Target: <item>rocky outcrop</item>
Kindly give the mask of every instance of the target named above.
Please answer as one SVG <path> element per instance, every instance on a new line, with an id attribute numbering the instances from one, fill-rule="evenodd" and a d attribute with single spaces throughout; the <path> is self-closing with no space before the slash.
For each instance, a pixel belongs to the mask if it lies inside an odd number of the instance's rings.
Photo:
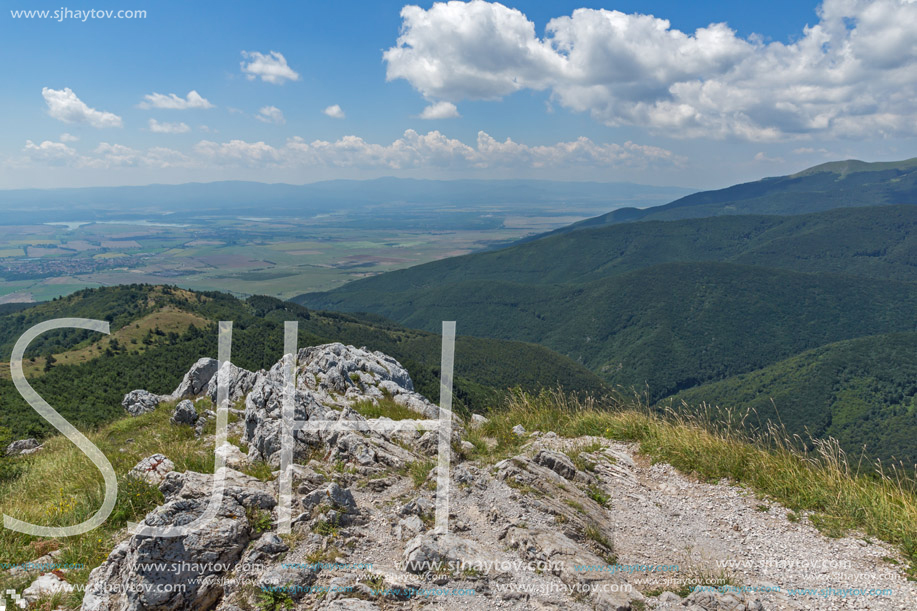
<path id="1" fill-rule="evenodd" d="M 231 425 L 229 437 L 248 451 L 226 442 L 217 451 L 224 464 L 225 492 L 212 521 L 204 528 L 170 538 L 154 537 L 141 529 L 127 536 L 90 576 L 83 611 L 238 611 L 257 608 L 278 608 L 351 610 L 437 608 L 482 611 L 493 609 L 564 608 L 572 611 L 677 608 L 693 611 L 761 611 L 754 601 L 719 593 L 680 597 L 669 592 L 646 598 L 621 574 L 575 569 L 582 566 L 606 566 L 617 562 L 618 519 L 611 519 L 608 498 L 616 486 L 634 481 L 635 463 L 623 453 L 607 454 L 594 443 L 573 455 L 557 435 L 517 430 L 522 448 L 518 455 L 493 465 L 464 462 L 456 451 L 448 475 L 451 491 L 448 530 L 443 532 L 436 523 L 439 435 L 436 431 L 386 430 L 386 419 L 368 419 L 360 413 L 366 405 L 393 402 L 415 411 L 419 419 L 436 418 L 439 409 L 414 391 L 409 375 L 397 361 L 380 353 L 337 343 L 303 349 L 299 354 L 292 405 L 295 420 L 311 426 L 294 432 L 290 539 L 277 533 L 281 515 L 277 506 L 284 386 L 282 362 L 265 371 L 250 372 L 227 363 L 219 373 L 228 384 L 230 407 L 244 401 L 243 419 Z M 164 455 L 154 455 L 140 462 L 131 473 L 160 486 L 165 502 L 146 516 L 142 525 L 165 527 L 191 524 L 205 512 L 215 476 L 191 472 L 177 473 Z M 208 410 L 199 417 L 189 398 L 204 394 L 216 398 L 216 363 L 199 360 L 183 380 L 172 422 L 203 432 L 215 413 Z M 474 597 L 418 597 L 419 588 L 474 589 Z M 265 482 L 236 471 L 252 468 Z M 518 583 L 535 588 L 526 592 L 508 587 Z M 341 422 L 357 430 L 330 430 Z M 538 569 L 513 569 L 521 561 Z M 202 441 L 215 439 L 208 427 Z M 480 429 L 487 421 L 477 418 L 473 424 Z"/>
<path id="2" fill-rule="evenodd" d="M 230 362 L 225 362 L 221 368 L 210 378 L 207 385 L 206 394 L 215 405 L 217 401 L 218 383 L 221 378 L 227 386 L 227 396 L 230 406 L 242 400 L 252 389 L 256 382 L 263 373 L 255 373 L 236 366 Z"/>
<path id="3" fill-rule="evenodd" d="M 216 578 L 232 570 L 252 536 L 252 526 L 247 517 L 246 509 L 270 509 L 277 503 L 265 485 L 255 479 L 230 470 L 224 470 L 227 486 L 215 517 L 206 527 L 178 537 L 154 537 L 139 533 L 119 544 L 104 563 L 90 574 L 82 607 L 83 611 L 194 609 L 211 609 L 222 596 L 222 587 Z M 211 493 L 213 477 L 190 472 L 182 474 L 171 472 L 159 487 L 165 496 L 165 504 L 148 514 L 142 525 L 158 527 L 182 526 L 192 522 L 203 514 Z"/>
<path id="4" fill-rule="evenodd" d="M 30 454 L 40 450 L 42 446 L 35 438 L 28 438 L 26 439 L 18 440 L 11 443 L 6 447 L 5 452 L 6 456 L 14 456 Z"/>
<path id="5" fill-rule="evenodd" d="M 577 470 L 572 460 L 565 455 L 561 453 L 548 450 L 540 450 L 533 459 L 535 463 L 550 469 L 567 480 L 573 480 L 577 474 Z"/>
<path id="6" fill-rule="evenodd" d="M 174 400 L 178 400 L 197 397 L 202 395 L 207 389 L 210 381 L 218 370 L 218 361 L 211 358 L 200 358 L 185 375 L 182 381 L 170 397 Z"/>
<path id="7" fill-rule="evenodd" d="M 132 416 L 137 416 L 155 410 L 164 399 L 162 396 L 154 394 L 145 390 L 135 390 L 126 394 L 121 404 L 127 412 Z"/>
<path id="8" fill-rule="evenodd" d="M 418 412 L 418 418 L 436 418 L 439 409 L 413 390 L 413 385 L 405 369 L 395 360 L 383 354 L 340 344 L 329 344 L 300 350 L 293 409 L 295 420 L 327 424 L 342 420 L 365 422 L 365 418 L 350 408 L 359 403 L 374 403 L 387 397 L 393 397 L 395 402 Z M 257 374 L 245 402 L 245 429 L 244 440 L 249 446 L 249 458 L 278 464 L 281 445 L 281 426 L 283 391 L 283 364 L 278 362 L 271 370 Z M 402 447 L 390 442 L 392 434 L 381 434 L 365 437 L 357 433 L 324 431 L 313 432 L 301 431 L 295 434 L 295 456 L 306 456 L 318 445 L 325 444 L 331 447 L 335 458 L 355 461 L 364 466 L 378 465 L 399 466 L 411 458 Z"/>

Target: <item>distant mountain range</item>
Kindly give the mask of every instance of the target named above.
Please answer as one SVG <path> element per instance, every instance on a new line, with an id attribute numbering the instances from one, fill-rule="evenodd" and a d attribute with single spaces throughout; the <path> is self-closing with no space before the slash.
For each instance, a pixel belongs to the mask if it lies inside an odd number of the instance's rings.
<path id="1" fill-rule="evenodd" d="M 376 313 L 411 327 L 434 330 L 441 320 L 456 320 L 463 334 L 540 343 L 583 364 L 611 384 L 647 392 L 655 401 L 673 395 L 694 404 L 709 400 L 740 409 L 753 406 L 763 419 L 780 417 L 793 433 L 837 434 L 851 450 L 866 442 L 871 455 L 917 462 L 917 408 L 917 380 L 890 379 L 881 369 L 900 359 L 900 372 L 917 371 L 917 349 L 892 351 L 876 337 L 908 337 L 917 324 L 917 160 L 910 161 L 875 164 L 852 161 L 825 164 L 797 174 L 688 196 L 656 208 L 619 210 L 504 249 L 439 261 L 350 283 L 334 291 L 303 295 L 294 300 L 311 308 Z M 820 365 L 821 383 L 811 383 L 804 372 Z M 883 356 L 874 359 L 857 351 L 874 349 Z"/>

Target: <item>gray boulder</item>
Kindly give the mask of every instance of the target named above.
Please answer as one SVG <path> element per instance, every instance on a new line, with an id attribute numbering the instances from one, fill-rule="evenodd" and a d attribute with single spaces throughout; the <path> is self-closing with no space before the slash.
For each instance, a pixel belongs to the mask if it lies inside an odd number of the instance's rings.
<path id="1" fill-rule="evenodd" d="M 316 506 L 326 503 L 335 509 L 341 510 L 347 513 L 352 513 L 356 511 L 356 504 L 353 495 L 350 490 L 342 488 L 336 483 L 331 482 L 326 488 L 315 490 L 303 497 L 302 502 L 303 508 L 307 511 Z"/>
<path id="2" fill-rule="evenodd" d="M 380 352 L 372 352 L 364 348 L 358 348 L 337 343 L 333 343 L 307 348 L 299 352 L 298 359 L 304 374 L 311 374 L 313 385 L 322 390 L 345 394 L 352 388 L 359 394 L 367 385 L 378 386 L 385 381 L 393 382 L 401 391 L 413 391 L 414 387 L 407 370 L 397 361 L 391 357 Z M 355 378 L 360 378 L 360 384 L 356 383 Z"/>
<path id="3" fill-rule="evenodd" d="M 577 474 L 577 470 L 571 459 L 565 455 L 561 453 L 548 450 L 540 450 L 534 458 L 534 462 L 551 470 L 568 480 L 573 480 Z"/>
<path id="4" fill-rule="evenodd" d="M 115 548 L 104 563 L 91 572 L 82 606 L 82 611 L 147 610 L 170 610 L 191 609 L 206 611 L 217 605 L 224 591 L 219 578 L 232 570 L 250 541 L 252 529 L 246 517 L 246 508 L 265 504 L 266 486 L 257 480 L 231 470 L 224 470 L 227 485 L 216 515 L 205 527 L 177 537 L 152 537 L 141 532 L 133 535 Z M 148 514 L 142 523 L 149 526 L 168 527 L 189 524 L 203 514 L 211 493 L 213 476 L 190 472 L 180 474 L 172 471 L 160 486 L 165 496 L 165 504 Z"/>
<path id="5" fill-rule="evenodd" d="M 423 497 L 419 497 L 410 501 L 400 508 L 399 514 L 403 516 L 408 516 L 412 515 L 419 516 L 432 515 L 435 511 L 435 503 L 429 499 Z"/>
<path id="6" fill-rule="evenodd" d="M 395 537 L 400 540 L 411 539 L 425 530 L 425 527 L 421 519 L 417 515 L 412 515 L 408 517 L 401 519 L 395 527 L 394 532 Z"/>
<path id="7" fill-rule="evenodd" d="M 173 471 L 175 467 L 174 463 L 165 456 L 161 454 L 154 454 L 142 460 L 133 467 L 129 473 L 130 476 L 140 479 L 157 486 L 164 480 L 167 474 Z"/>
<path id="8" fill-rule="evenodd" d="M 6 447 L 5 452 L 7 456 L 13 456 L 17 455 L 30 454 L 41 449 L 41 445 L 35 438 L 28 438 L 26 439 L 18 440 L 11 443 Z"/>
<path id="9" fill-rule="evenodd" d="M 189 400 L 182 400 L 176 407 L 170 420 L 173 424 L 193 426 L 197 421 L 199 417 L 193 403 Z"/>
<path id="10" fill-rule="evenodd" d="M 73 586 L 53 572 L 49 572 L 41 575 L 22 592 L 22 598 L 29 602 L 35 602 L 43 598 L 48 598 L 60 593 L 68 593 L 74 590 Z"/>
<path id="11" fill-rule="evenodd" d="M 406 571 L 416 574 L 446 570 L 450 572 L 460 572 L 465 568 L 479 566 L 488 559 L 488 554 L 484 548 L 476 542 L 459 537 L 453 534 L 421 534 L 410 540 L 406 546 L 403 555 Z"/>
<path id="12" fill-rule="evenodd" d="M 209 383 L 218 369 L 218 360 L 210 358 L 200 358 L 185 375 L 182 381 L 171 396 L 174 399 L 183 399 L 197 397 L 203 394 L 207 389 Z"/>
<path id="13" fill-rule="evenodd" d="M 145 390 L 134 390 L 125 395 L 122 405 L 127 412 L 132 416 L 137 416 L 155 410 L 163 399 L 160 395 L 154 394 Z"/>

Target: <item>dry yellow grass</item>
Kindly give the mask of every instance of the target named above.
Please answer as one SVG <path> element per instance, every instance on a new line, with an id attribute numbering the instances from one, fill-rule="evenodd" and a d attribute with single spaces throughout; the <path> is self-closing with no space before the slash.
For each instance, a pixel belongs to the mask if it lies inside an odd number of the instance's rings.
<path id="1" fill-rule="evenodd" d="M 103 355 L 115 338 L 123 346 L 130 350 L 144 351 L 147 347 L 140 340 L 151 330 L 158 328 L 165 333 L 173 332 L 182 333 L 191 325 L 200 328 L 204 328 L 211 323 L 201 316 L 169 306 L 164 307 L 115 331 L 111 334 L 100 338 L 87 346 L 53 355 L 58 365 L 75 365 L 90 361 Z M 23 364 L 24 373 L 29 379 L 43 375 L 44 358 L 37 358 L 33 361 L 26 359 Z M 0 379 L 10 379 L 10 367 L 8 362 L 0 362 Z"/>

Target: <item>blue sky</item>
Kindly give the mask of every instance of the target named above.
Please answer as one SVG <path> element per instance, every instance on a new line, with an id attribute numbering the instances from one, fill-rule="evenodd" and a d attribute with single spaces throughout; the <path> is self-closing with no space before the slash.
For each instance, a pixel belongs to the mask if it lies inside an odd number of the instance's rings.
<path id="1" fill-rule="evenodd" d="M 9 0 L 0 14 L 5 77 L 0 94 L 0 188 L 136 184 L 237 179 L 300 183 L 329 178 L 368 178 L 385 175 L 439 178 L 543 177 L 557 179 L 622 180 L 705 188 L 791 172 L 838 157 L 883 160 L 913 157 L 917 122 L 917 5 L 901 0 L 830 0 L 822 6 L 797 2 L 617 2 L 417 3 L 407 9 L 404 2 L 198 2 L 98 1 L 66 9 L 146 10 L 145 19 L 12 18 L 15 10 L 60 10 L 64 6 L 38 0 Z"/>

